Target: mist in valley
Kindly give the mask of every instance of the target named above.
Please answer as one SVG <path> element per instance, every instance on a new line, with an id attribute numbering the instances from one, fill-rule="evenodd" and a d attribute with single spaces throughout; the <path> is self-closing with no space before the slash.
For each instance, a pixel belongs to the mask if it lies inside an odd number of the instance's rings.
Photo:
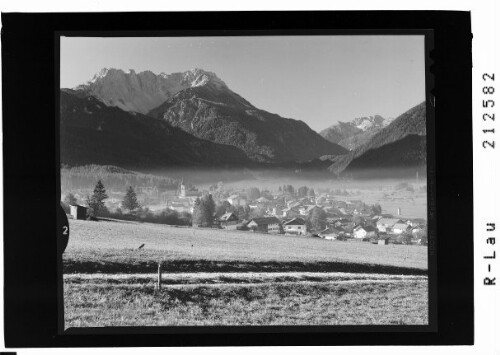
<path id="1" fill-rule="evenodd" d="M 194 198 L 210 193 L 217 204 L 237 194 L 246 198 L 246 204 L 251 205 L 252 198 L 247 196 L 249 189 L 256 188 L 261 196 L 270 202 L 284 196 L 286 201 L 291 201 L 303 197 L 309 197 L 312 205 L 316 200 L 313 198 L 327 197 L 335 200 L 350 201 L 356 200 L 369 205 L 381 205 L 382 213 L 411 218 L 427 218 L 427 178 L 425 172 L 409 169 L 404 172 L 400 170 L 392 172 L 384 169 L 385 178 L 372 179 L 366 178 L 352 178 L 348 176 L 338 177 L 327 171 L 302 171 L 298 169 L 201 169 L 194 168 L 186 169 L 173 168 L 153 171 L 136 172 L 117 168 L 95 166 L 95 168 L 66 168 L 61 170 L 61 193 L 63 197 L 70 193 L 76 196 L 78 203 L 85 204 L 85 197 L 91 194 L 97 181 L 101 180 L 105 187 L 109 197 L 105 203 L 109 210 L 119 209 L 127 188 L 132 186 L 142 207 L 156 212 L 171 208 L 189 213 Z M 183 184 L 189 195 L 193 195 L 185 208 L 177 207 L 181 194 L 181 184 Z M 304 195 L 298 192 L 300 187 L 307 187 L 308 192 Z M 292 186 L 294 192 L 284 191 L 285 186 Z M 380 176 L 382 172 L 374 172 L 372 176 Z"/>

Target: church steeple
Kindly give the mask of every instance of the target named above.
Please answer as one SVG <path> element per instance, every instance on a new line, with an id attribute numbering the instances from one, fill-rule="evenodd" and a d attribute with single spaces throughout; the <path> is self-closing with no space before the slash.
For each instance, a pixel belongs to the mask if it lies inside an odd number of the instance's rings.
<path id="1" fill-rule="evenodd" d="M 186 195 L 186 191 L 185 186 L 183 181 L 183 177 L 181 180 L 180 191 L 180 197 L 185 197 Z"/>

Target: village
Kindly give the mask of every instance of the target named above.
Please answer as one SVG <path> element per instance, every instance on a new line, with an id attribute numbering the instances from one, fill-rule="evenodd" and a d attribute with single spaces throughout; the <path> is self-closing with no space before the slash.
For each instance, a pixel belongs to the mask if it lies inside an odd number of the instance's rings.
<path id="1" fill-rule="evenodd" d="M 383 212 L 382 207 L 378 204 L 369 205 L 358 199 L 351 199 L 348 191 L 332 190 L 315 194 L 314 189 L 303 186 L 296 189 L 290 185 L 279 186 L 278 191 L 260 190 L 255 187 L 244 189 L 229 188 L 220 183 L 213 185 L 202 191 L 182 180 L 178 189 L 165 191 L 161 193 L 154 187 L 135 187 L 138 199 L 149 215 L 165 210 L 176 215 L 189 216 L 190 222 L 193 228 L 207 228 L 246 231 L 257 233 L 279 234 L 314 237 L 332 241 L 363 241 L 381 245 L 392 244 L 410 244 L 427 245 L 427 223 L 425 218 L 402 217 L 400 207 L 396 215 Z M 120 210 L 120 199 L 117 192 L 110 192 L 112 196 L 105 202 L 108 210 Z M 74 204 L 71 208 L 70 218 L 84 219 L 87 214 L 85 206 Z M 197 218 L 201 213 L 195 209 L 201 209 L 202 201 L 210 200 L 208 211 L 204 211 L 205 218 Z"/>

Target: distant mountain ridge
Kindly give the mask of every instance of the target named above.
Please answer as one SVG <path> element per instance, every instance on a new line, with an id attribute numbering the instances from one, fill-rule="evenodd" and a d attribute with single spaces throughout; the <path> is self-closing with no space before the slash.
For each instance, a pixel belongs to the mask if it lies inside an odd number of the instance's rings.
<path id="1" fill-rule="evenodd" d="M 426 128 L 426 106 L 424 101 L 396 118 L 390 124 L 379 131 L 367 142 L 345 155 L 333 159 L 334 163 L 329 166 L 328 170 L 336 174 L 344 174 L 365 169 L 374 169 L 376 165 L 382 168 L 401 168 L 426 166 L 426 148 L 425 144 Z M 415 136 L 417 137 L 405 139 L 410 136 Z M 406 139 L 402 142 L 397 142 Z"/>
<path id="2" fill-rule="evenodd" d="M 246 156 L 253 161 L 264 163 L 285 163 L 312 159 L 324 155 L 339 155 L 347 153 L 345 149 L 324 139 L 302 121 L 282 117 L 257 108 L 245 99 L 230 89 L 216 74 L 200 69 L 195 69 L 182 73 L 166 74 L 162 73 L 157 75 L 149 71 L 137 73 L 132 70 L 127 72 L 115 69 L 103 69 L 88 82 L 75 88 L 74 93 L 82 97 L 93 96 L 109 106 L 115 106 L 129 112 L 139 112 L 165 121 L 201 139 L 238 148 L 245 152 Z"/>
<path id="3" fill-rule="evenodd" d="M 394 119 L 388 119 L 378 115 L 374 115 L 374 116 L 360 117 L 354 119 L 348 122 L 343 122 L 341 121 L 321 131 L 320 130 L 320 135 L 331 142 L 338 144 L 349 150 L 352 150 L 360 146 L 365 143 L 379 131 L 390 123 Z"/>

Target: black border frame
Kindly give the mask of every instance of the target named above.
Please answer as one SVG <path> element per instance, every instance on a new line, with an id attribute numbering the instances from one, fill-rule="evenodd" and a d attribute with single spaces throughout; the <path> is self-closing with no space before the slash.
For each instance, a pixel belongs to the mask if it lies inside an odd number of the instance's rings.
<path id="1" fill-rule="evenodd" d="M 427 144 L 432 148 L 427 150 L 428 224 L 431 228 L 429 234 L 430 240 L 436 237 L 435 224 L 435 189 L 432 183 L 435 179 L 434 132 L 434 108 L 431 103 L 433 99 L 431 92 L 433 88 L 433 76 L 430 71 L 430 53 L 433 49 L 433 30 L 415 30 L 411 29 L 403 30 L 355 30 L 344 29 L 323 31 L 309 30 L 296 31 L 292 30 L 268 31 L 221 31 L 213 30 L 200 32 L 187 30 L 183 31 L 126 32 L 116 31 L 111 32 L 77 31 L 56 31 L 54 35 L 55 47 L 55 68 L 60 68 L 60 37 L 134 37 L 138 38 L 159 37 L 196 37 L 229 36 L 233 37 L 250 36 L 336 36 L 391 35 L 395 36 L 416 35 L 424 37 L 425 75 Z M 208 333 L 258 333 L 264 331 L 270 333 L 287 333 L 310 332 L 312 327 L 306 326 L 166 326 L 142 327 L 104 327 L 64 328 L 64 314 L 63 285 L 60 281 L 59 288 L 59 334 L 159 334 Z M 429 332 L 437 330 L 437 294 L 436 251 L 428 246 L 428 262 L 429 308 L 429 325 L 341 325 L 315 326 L 313 330 L 321 332 L 391 332 L 397 331 L 416 332 Z M 55 70 L 56 89 L 55 87 L 56 108 L 60 104 L 60 70 Z M 60 167 L 59 160 L 60 154 L 59 139 L 56 143 L 56 168 Z M 57 196 L 61 196 L 59 168 L 57 171 L 57 184 L 58 192 Z M 60 118 L 57 114 L 56 121 L 56 131 L 59 137 L 59 126 Z M 62 270 L 62 263 L 58 258 L 58 270 Z M 59 198 L 55 205 L 59 205 Z"/>
<path id="2" fill-rule="evenodd" d="M 472 214 L 472 174 L 471 93 L 471 77 L 463 74 L 471 72 L 471 53 L 470 14 L 466 12 L 410 11 L 345 12 L 234 12 L 62 14 L 2 14 L 2 33 L 4 125 L 4 154 L 5 206 L 18 206 L 30 196 L 23 188 L 38 183 L 37 198 L 29 200 L 37 213 L 29 217 L 30 223 L 23 222 L 26 217 L 9 208 L 4 211 L 5 301 L 5 338 L 7 347 L 75 346 L 274 345 L 473 344 L 473 315 Z M 441 250 L 435 277 L 429 274 L 430 290 L 437 291 L 438 302 L 429 303 L 431 314 L 438 317 L 437 331 L 422 330 L 421 326 L 391 326 L 381 333 L 380 326 L 364 326 L 355 333 L 347 327 L 260 327 L 252 330 L 241 327 L 216 327 L 205 333 L 206 328 L 176 327 L 180 334 L 165 335 L 162 328 L 108 328 L 107 334 L 89 335 L 96 328 L 84 328 L 86 335 L 76 330 L 57 334 L 57 315 L 60 311 L 55 263 L 55 240 L 46 237 L 55 234 L 56 210 L 46 208 L 48 200 L 60 205 L 59 164 L 54 158 L 59 136 L 57 114 L 59 86 L 58 39 L 60 34 L 74 33 L 105 36 L 131 35 L 151 36 L 159 33 L 173 35 L 255 35 L 353 33 L 386 33 L 395 30 L 401 32 L 434 33 L 435 46 L 430 56 L 435 64 L 426 59 L 426 67 L 435 77 L 426 76 L 428 139 L 428 176 L 435 175 L 435 180 L 428 180 L 430 216 L 441 216 L 439 221 L 429 219 L 429 228 L 447 235 L 437 239 L 430 236 L 429 263 L 435 262 L 437 249 Z M 445 120 L 435 122 L 435 131 L 428 125 L 434 112 L 436 117 L 460 119 L 452 135 L 447 134 Z M 467 162 L 470 170 L 454 165 L 458 160 Z M 451 211 L 461 224 L 454 223 L 446 211 Z M 426 53 L 433 47 L 426 36 Z M 442 141 L 436 142 L 432 136 L 433 132 Z M 33 68 L 36 73 L 36 81 L 32 80 Z M 35 117 L 43 109 L 42 119 Z M 26 97 L 35 104 L 25 104 Z M 26 138 L 35 143 L 26 145 Z M 29 82 L 29 92 L 26 96 L 26 86 Z M 129 335 L 121 337 L 125 329 Z M 451 144 L 453 151 L 445 150 Z"/>

